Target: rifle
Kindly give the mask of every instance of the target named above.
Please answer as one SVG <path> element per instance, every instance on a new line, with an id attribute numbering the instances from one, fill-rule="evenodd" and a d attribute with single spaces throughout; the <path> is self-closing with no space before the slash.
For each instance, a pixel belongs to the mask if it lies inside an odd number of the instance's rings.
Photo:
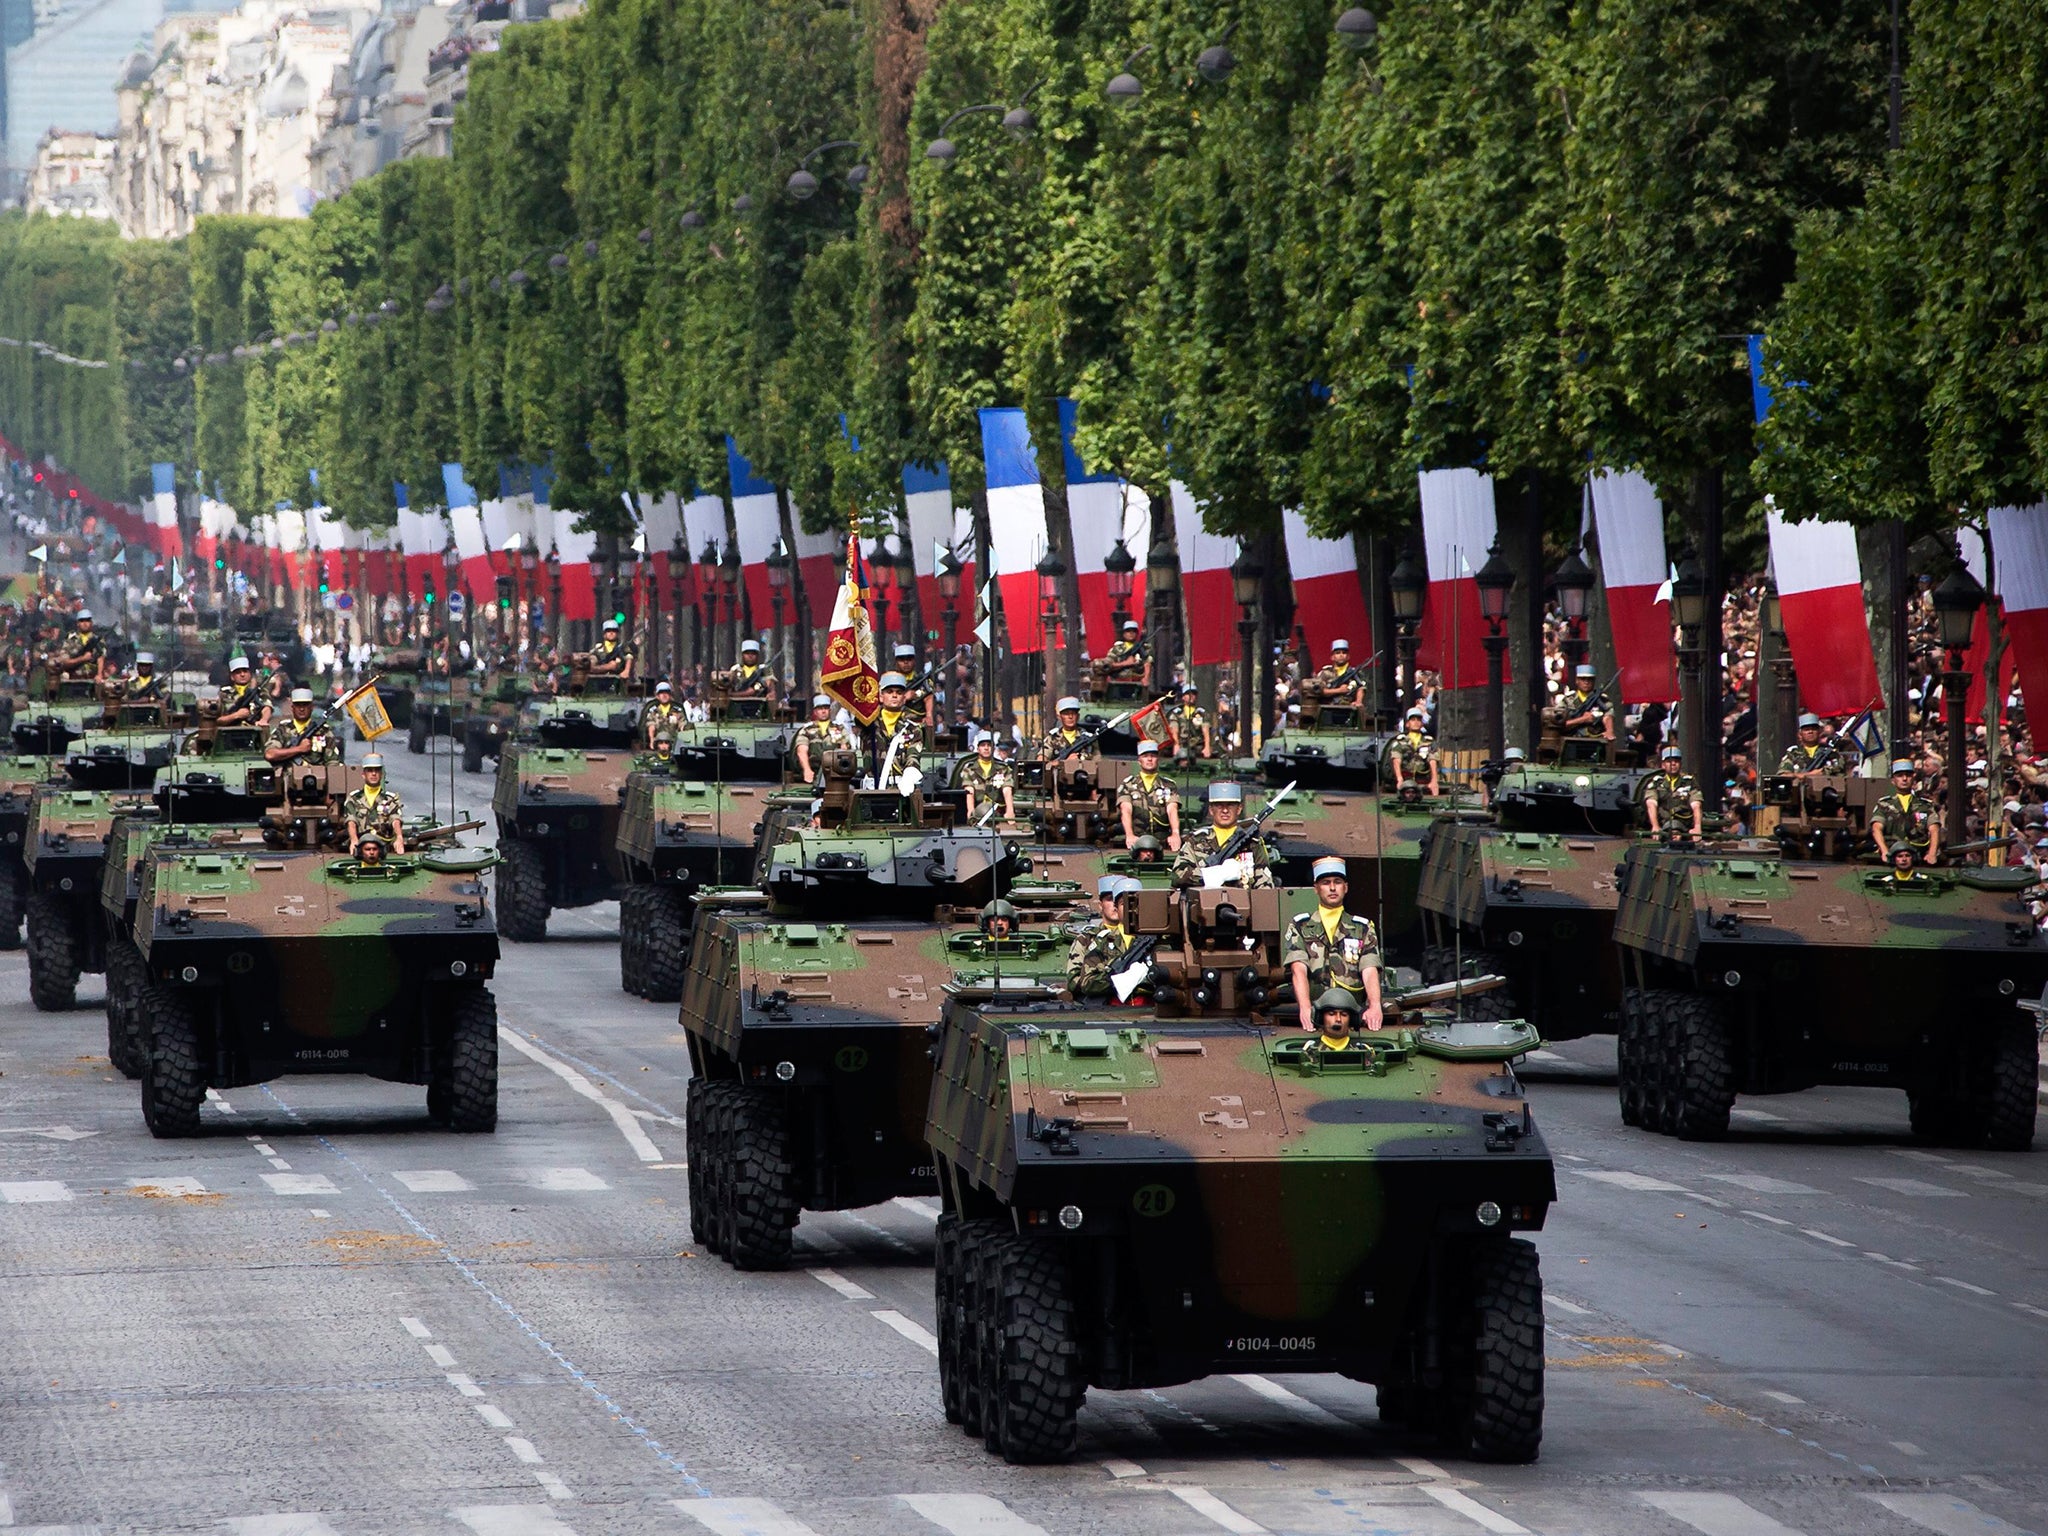
<path id="1" fill-rule="evenodd" d="M 1168 701 L 1173 695 L 1163 695 L 1147 704 L 1123 712 L 1092 732 L 1085 732 L 1076 737 L 1075 741 L 1067 745 L 1052 761 L 1057 764 L 1091 747 L 1104 735 L 1131 720 L 1134 716 L 1151 711 Z"/>
<path id="2" fill-rule="evenodd" d="M 1261 833 L 1264 825 L 1285 800 L 1292 795 L 1299 780 L 1291 782 L 1271 798 L 1256 816 L 1234 828 L 1231 837 L 1218 844 L 1218 848 L 1204 860 L 1202 868 L 1216 868 L 1236 856 L 1241 841 L 1247 844 Z"/>
<path id="3" fill-rule="evenodd" d="M 1133 995 L 1150 978 L 1152 961 L 1159 939 L 1157 934 L 1134 935 L 1113 964 L 1109 974 L 1118 1002 L 1128 1003 Z"/>

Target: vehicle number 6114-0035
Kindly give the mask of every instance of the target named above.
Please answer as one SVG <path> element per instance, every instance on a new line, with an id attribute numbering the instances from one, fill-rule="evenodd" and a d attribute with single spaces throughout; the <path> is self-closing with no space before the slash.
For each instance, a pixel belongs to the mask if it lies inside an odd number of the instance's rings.
<path id="1" fill-rule="evenodd" d="M 1313 1353 L 1317 1347 L 1315 1336 L 1237 1336 L 1225 1340 L 1226 1351 L 1239 1354 L 1274 1354 Z"/>

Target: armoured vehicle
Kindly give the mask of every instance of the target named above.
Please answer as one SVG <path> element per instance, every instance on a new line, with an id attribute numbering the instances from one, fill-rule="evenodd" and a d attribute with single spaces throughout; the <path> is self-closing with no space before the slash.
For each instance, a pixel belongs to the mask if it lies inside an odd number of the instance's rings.
<path id="1" fill-rule="evenodd" d="M 1511 1062 L 1540 1041 L 1523 1022 L 1454 1022 L 1407 999 L 1385 1029 L 1336 1052 L 1265 1008 L 1282 994 L 1280 891 L 1138 892 L 1126 919 L 1151 949 L 1131 964 L 1150 1009 L 1065 1002 L 1049 989 L 958 985 L 945 1001 L 925 1129 L 942 1191 L 934 1269 L 942 1396 L 947 1417 L 1014 1463 L 1070 1457 L 1085 1391 L 1158 1388 L 1225 1371 L 1336 1372 L 1377 1385 L 1382 1419 L 1440 1432 L 1457 1452 L 1521 1462 L 1538 1454 L 1544 1397 L 1541 1292 L 1535 1247 L 1510 1234 L 1540 1229 L 1556 1193 L 1553 1166 Z"/>
<path id="2" fill-rule="evenodd" d="M 1616 868 L 1630 841 L 1589 833 L 1528 832 L 1492 824 L 1480 812 L 1439 818 L 1425 832 L 1416 905 L 1425 931 L 1420 970 L 1426 982 L 1445 981 L 1461 973 L 1502 975 L 1508 986 L 1472 1000 L 1479 1017 L 1526 1017 L 1551 1041 L 1615 1030 L 1620 1010 L 1620 979 L 1611 944 L 1618 894 Z"/>
<path id="3" fill-rule="evenodd" d="M 1327 701 L 1312 682 L 1301 685 L 1300 714 L 1267 737 L 1259 758 L 1266 782 L 1276 786 L 1296 782 L 1304 787 L 1367 791 L 1390 782 L 1391 760 L 1387 753 L 1394 734 L 1348 702 Z"/>
<path id="4" fill-rule="evenodd" d="M 2048 936 L 2037 931 L 2019 895 L 2036 876 L 2023 869 L 1935 868 L 1905 874 L 1845 861 L 1856 844 L 1852 829 L 1883 787 L 1865 779 L 1783 782 L 1773 790 L 1782 842 L 1804 850 L 1827 838 L 1844 856 L 1839 862 L 1788 858 L 1779 844 L 1759 841 L 1693 850 L 1636 845 L 1624 860 L 1614 932 L 1624 985 L 1618 1050 L 1621 1109 L 1626 1122 L 1691 1140 L 1723 1136 L 1736 1095 L 1793 1092 L 1825 1083 L 1904 1088 L 1916 1134 L 1961 1145 L 2023 1150 L 2033 1139 L 2037 1092 L 2037 1033 L 2020 1000 L 2040 997 L 2048 980 Z"/>
<path id="5" fill-rule="evenodd" d="M 30 808 L 36 789 L 58 771 L 55 761 L 45 756 L 15 755 L 0 759 L 0 949 L 20 948 L 30 880 L 24 857 Z"/>
<path id="6" fill-rule="evenodd" d="M 727 673 L 713 673 L 705 702 L 707 719 L 683 725 L 677 732 L 672 748 L 686 775 L 714 782 L 780 783 L 791 760 L 794 726 L 787 711 L 766 698 L 732 698 L 722 685 Z"/>
<path id="7" fill-rule="evenodd" d="M 1482 774 L 1491 791 L 1491 803 L 1504 824 L 1533 831 L 1620 833 L 1641 821 L 1640 797 L 1654 770 L 1635 765 L 1610 742 L 1570 739 L 1557 743 L 1556 754 L 1545 761 L 1519 760 L 1488 764 Z"/>
<path id="8" fill-rule="evenodd" d="M 496 877 L 499 929 L 504 937 L 525 943 L 544 940 L 548 914 L 553 909 L 588 906 L 615 897 L 625 882 L 618 849 L 619 816 L 634 757 L 624 750 L 594 750 L 516 743 L 500 757 L 493 797 L 501 864 Z"/>
<path id="9" fill-rule="evenodd" d="M 641 768 L 628 774 L 616 838 L 616 854 L 626 885 L 620 894 L 621 984 L 625 991 L 651 1000 L 673 1002 L 680 999 L 695 891 L 745 882 L 754 870 L 756 840 L 772 790 L 760 784 L 717 783 L 681 777 L 676 766 Z M 803 793 L 793 801 L 808 813 L 810 795 Z"/>
<path id="10" fill-rule="evenodd" d="M 177 728 L 186 718 L 174 711 L 172 701 L 122 701 L 114 691 L 119 685 L 109 685 L 98 716 L 88 716 L 64 749 L 64 768 L 73 786 L 83 789 L 149 789 L 158 771 L 172 761 L 178 746 Z"/>
<path id="11" fill-rule="evenodd" d="M 29 989 L 32 1002 L 42 1012 L 66 1011 L 74 1007 L 79 977 L 106 969 L 105 930 L 97 908 L 107 836 L 117 814 L 135 814 L 151 803 L 133 791 L 80 790 L 62 781 L 37 786 L 31 806 L 24 854 L 30 881 L 26 912 Z"/>
<path id="12" fill-rule="evenodd" d="M 702 898 L 680 1011 L 692 1062 L 686 1119 L 692 1237 L 744 1270 L 787 1266 L 799 1210 L 852 1209 L 904 1195 L 931 1195 L 937 1187 L 922 1131 L 930 1071 L 928 1031 L 938 1023 L 943 984 L 958 975 L 1005 986 L 1064 972 L 1069 936 L 1061 921 L 1070 892 L 1040 907 L 1021 901 L 1022 926 L 1015 935 L 992 941 L 958 911 L 918 920 L 799 921 L 774 913 L 760 892 L 719 892 Z"/>
<path id="13" fill-rule="evenodd" d="M 452 728 L 462 748 L 462 767 L 469 773 L 481 772 L 485 759 L 500 759 L 505 745 L 521 730 L 523 712 L 534 695 L 533 678 L 516 672 L 490 672 L 472 691 L 464 708 L 459 708 Z"/>
<path id="14" fill-rule="evenodd" d="M 643 703 L 634 690 L 640 685 L 609 677 L 592 678 L 572 663 L 572 670 L 558 693 L 533 693 L 523 705 L 516 735 L 537 740 L 544 746 L 580 749 L 633 750 L 639 745 L 638 724 Z M 587 658 L 580 652 L 576 660 L 587 664 Z"/>
<path id="15" fill-rule="evenodd" d="M 371 862 L 336 855 L 316 845 L 298 848 L 160 850 L 144 861 L 135 937 L 148 977 L 140 1007 L 150 1036 L 140 1085 L 144 1120 L 158 1138 L 196 1134 L 205 1092 L 298 1074 L 352 1074 L 426 1086 L 429 1116 L 457 1131 L 494 1130 L 497 1107 L 496 1008 L 488 986 L 499 952 L 482 878 L 493 857 L 486 849 L 449 849 Z"/>
<path id="16" fill-rule="evenodd" d="M 50 756 L 64 754 L 73 741 L 104 719 L 105 709 L 97 683 L 85 678 L 67 679 L 40 685 L 41 669 L 32 675 L 30 688 L 13 715 L 12 729 L 17 753 Z"/>

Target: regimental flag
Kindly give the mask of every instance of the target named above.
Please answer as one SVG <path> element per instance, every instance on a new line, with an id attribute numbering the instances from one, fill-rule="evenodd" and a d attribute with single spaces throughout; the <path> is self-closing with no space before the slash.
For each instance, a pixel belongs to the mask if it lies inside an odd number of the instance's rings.
<path id="1" fill-rule="evenodd" d="M 372 741 L 393 730 L 394 726 L 376 689 L 377 678 L 373 678 L 342 699 L 342 705 L 365 741 Z"/>
<path id="2" fill-rule="evenodd" d="M 848 534 L 846 577 L 835 600 L 821 671 L 821 689 L 846 707 L 862 726 L 871 724 L 879 712 L 879 668 L 868 608 L 868 571 L 860 550 L 858 535 Z"/>

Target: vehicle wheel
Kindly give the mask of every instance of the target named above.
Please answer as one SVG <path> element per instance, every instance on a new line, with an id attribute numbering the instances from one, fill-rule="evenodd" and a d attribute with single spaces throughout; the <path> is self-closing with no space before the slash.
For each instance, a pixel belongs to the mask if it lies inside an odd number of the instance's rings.
<path id="1" fill-rule="evenodd" d="M 462 766 L 464 771 L 473 774 L 482 772 L 485 753 L 485 740 L 483 734 L 472 727 L 465 732 L 462 751 Z"/>
<path id="2" fill-rule="evenodd" d="M 1723 1011 L 1712 999 L 1698 994 L 1678 993 L 1666 1014 L 1677 1048 L 1677 1069 L 1668 1089 L 1668 1130 L 1683 1139 L 1695 1141 L 1720 1140 L 1727 1135 L 1731 1110 L 1736 1096 L 1733 1045 Z"/>
<path id="3" fill-rule="evenodd" d="M 1464 1019 L 1482 1022 L 1491 1022 L 1520 1017 L 1512 987 L 1506 985 L 1464 997 L 1459 1000 Z M 1469 976 L 1506 976 L 1496 956 L 1488 952 L 1467 950 L 1466 967 Z"/>
<path id="4" fill-rule="evenodd" d="M 646 997 L 646 937 L 649 921 L 651 886 L 635 885 L 627 888 L 620 897 L 620 983 L 622 990 L 633 996 Z"/>
<path id="5" fill-rule="evenodd" d="M 963 1221 L 957 1235 L 950 1291 L 951 1328 L 959 1426 L 970 1438 L 983 1435 L 985 1394 L 982 1376 L 982 1303 L 980 1280 L 983 1248 L 1005 1236 L 1001 1224 L 988 1220 Z M 949 1325 L 943 1317 L 939 1322 L 942 1329 Z"/>
<path id="6" fill-rule="evenodd" d="M 1020 1239 L 998 1226 L 979 1245 L 975 1270 L 971 1280 L 973 1287 L 972 1330 L 966 1336 L 966 1345 L 973 1353 L 976 1385 L 980 1402 L 979 1428 L 985 1450 L 1001 1455 L 1002 1406 L 1001 1401 L 1001 1329 L 1002 1303 L 1000 1280 L 1005 1252 Z"/>
<path id="7" fill-rule="evenodd" d="M 676 1002 L 681 1000 L 689 959 L 688 900 L 681 890 L 669 884 L 648 887 L 649 896 L 640 961 L 643 986 L 640 995 L 654 1002 Z"/>
<path id="8" fill-rule="evenodd" d="M 517 942 L 543 942 L 549 909 L 541 852 L 521 840 L 501 840 L 497 850 L 502 861 L 496 875 L 499 935 Z"/>
<path id="9" fill-rule="evenodd" d="M 1538 1257 L 1534 1245 L 1524 1240 L 1484 1244 L 1472 1255 L 1470 1338 L 1458 1342 L 1471 1350 L 1458 1383 L 1460 1407 L 1453 1434 L 1459 1449 L 1483 1461 L 1527 1463 L 1536 1459 L 1541 1440 L 1544 1402 L 1543 1314 Z"/>
<path id="10" fill-rule="evenodd" d="M 153 1136 L 162 1139 L 196 1136 L 200 1128 L 200 1109 L 207 1087 L 196 1023 L 184 997 L 153 985 L 145 992 L 141 1005 L 150 1030 L 150 1044 L 141 1079 L 141 1105 L 145 1123 Z"/>
<path id="11" fill-rule="evenodd" d="M 1620 1020 L 1617 1035 L 1617 1085 L 1620 1111 L 1623 1124 L 1633 1127 L 1645 1127 L 1645 1087 L 1643 1075 L 1645 1062 L 1643 994 L 1639 988 L 1625 988 L 1622 995 Z"/>
<path id="12" fill-rule="evenodd" d="M 739 1270 L 779 1270 L 789 1267 L 793 1250 L 793 1233 L 799 1214 L 795 1166 L 791 1151 L 786 1100 L 782 1094 L 772 1089 L 741 1089 L 733 1095 L 727 1157 L 729 1202 L 727 1210 L 731 1233 L 729 1260 Z"/>
<path id="13" fill-rule="evenodd" d="M 709 1112 L 709 1099 L 714 1086 L 700 1077 L 692 1077 L 687 1084 L 685 1122 L 688 1202 L 692 1242 L 701 1247 L 708 1245 L 709 1233 L 705 1173 L 705 1127 Z"/>
<path id="14" fill-rule="evenodd" d="M 1665 1135 L 1672 1131 L 1672 1100 L 1678 1073 L 1676 1009 L 1682 994 L 1666 989 L 1644 989 L 1640 992 L 1638 1041 L 1640 1057 L 1639 1079 L 1642 1085 L 1643 1128 Z"/>
<path id="15" fill-rule="evenodd" d="M 20 949 L 23 942 L 22 932 L 29 888 L 27 870 L 17 859 L 9 858 L 0 867 L 0 950 Z"/>
<path id="16" fill-rule="evenodd" d="M 1978 1070 L 1977 1113 L 1971 1118 L 1978 1131 L 1978 1144 L 1992 1150 L 2026 1151 L 2033 1145 L 2039 1092 L 2039 1041 L 2034 1027 L 2025 1019 L 2015 1019 L 1998 1026 Z"/>
<path id="17" fill-rule="evenodd" d="M 954 1293 L 957 1287 L 958 1240 L 961 1224 L 956 1214 L 944 1213 L 937 1220 L 934 1238 L 934 1312 L 938 1344 L 937 1353 L 943 1411 L 948 1422 L 956 1425 L 961 1422 L 961 1384 L 958 1356 L 958 1330 L 954 1310 Z"/>
<path id="18" fill-rule="evenodd" d="M 1452 959 L 1453 951 L 1443 946 L 1425 946 L 1422 952 L 1420 970 L 1422 981 L 1425 986 L 1436 985 L 1451 979 Z"/>
<path id="19" fill-rule="evenodd" d="M 1014 1239 L 1004 1244 L 998 1261 L 994 1391 L 992 1399 L 1002 1455 L 1011 1464 L 1041 1464 L 1070 1460 L 1077 1446 L 1077 1417 L 1087 1389 L 1066 1255 L 1051 1242 Z"/>
<path id="20" fill-rule="evenodd" d="M 707 1238 L 711 1250 L 720 1257 L 729 1257 L 731 1246 L 731 1197 L 730 1140 L 733 1100 L 740 1090 L 737 1084 L 715 1084 L 706 1092 L 708 1110 L 704 1134 L 705 1152 L 704 1182 Z"/>
<path id="21" fill-rule="evenodd" d="M 75 1006 L 77 985 L 82 971 L 80 948 L 72 927 L 70 904 L 52 893 L 31 890 L 27 901 L 26 922 L 30 997 L 36 1008 L 46 1012 L 68 1011 Z"/>
<path id="22" fill-rule="evenodd" d="M 459 1133 L 494 1132 L 498 1115 L 498 1054 L 497 1013 L 493 994 L 480 986 L 457 991 L 449 1007 L 450 1053 L 448 1128 Z"/>
<path id="23" fill-rule="evenodd" d="M 146 1048 L 142 1035 L 140 996 L 148 981 L 146 968 L 133 941 L 123 936 L 112 937 L 107 948 L 107 993 L 105 1007 L 108 1024 L 108 1056 L 117 1070 L 130 1079 L 140 1078 L 146 1061 Z"/>
<path id="24" fill-rule="evenodd" d="M 407 749 L 409 753 L 417 755 L 426 753 L 429 736 L 428 723 L 425 711 L 416 709 L 410 717 L 407 728 Z"/>

